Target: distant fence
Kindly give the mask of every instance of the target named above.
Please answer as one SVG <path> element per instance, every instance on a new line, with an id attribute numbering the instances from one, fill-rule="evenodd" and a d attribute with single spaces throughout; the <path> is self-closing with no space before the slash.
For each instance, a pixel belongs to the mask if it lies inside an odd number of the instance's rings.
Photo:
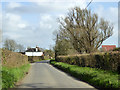
<path id="1" fill-rule="evenodd" d="M 58 56 L 56 59 L 56 61 L 63 62 L 74 65 L 77 65 L 83 67 L 87 67 L 98 68 L 106 70 L 119 71 L 120 67 L 119 64 L 120 66 L 120 52 L 112 52 L 108 53 L 103 53 L 89 54 L 82 54 L 70 56 Z"/>

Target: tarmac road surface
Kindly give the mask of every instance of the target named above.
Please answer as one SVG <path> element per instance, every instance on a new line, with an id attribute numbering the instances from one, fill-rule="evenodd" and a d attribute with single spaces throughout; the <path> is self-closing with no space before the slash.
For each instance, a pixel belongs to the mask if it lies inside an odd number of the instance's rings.
<path id="1" fill-rule="evenodd" d="M 17 86 L 17 88 L 94 88 L 94 87 L 84 82 L 78 80 L 63 72 L 57 69 L 51 65 L 49 64 L 49 60 L 45 60 L 47 61 L 36 62 L 38 63 L 33 63 L 31 64 L 31 68 L 29 72 L 21 82 L 20 85 Z"/>

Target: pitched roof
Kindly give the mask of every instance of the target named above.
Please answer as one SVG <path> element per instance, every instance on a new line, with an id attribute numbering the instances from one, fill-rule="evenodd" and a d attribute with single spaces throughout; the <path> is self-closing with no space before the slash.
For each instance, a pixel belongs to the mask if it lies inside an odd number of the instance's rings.
<path id="1" fill-rule="evenodd" d="M 116 45 L 102 45 L 103 50 L 105 51 L 109 51 L 114 49 L 115 47 L 116 49 Z"/>
<path id="2" fill-rule="evenodd" d="M 36 48 L 28 48 L 25 52 L 41 52 L 41 50 L 37 47 L 38 50 L 36 51 Z"/>

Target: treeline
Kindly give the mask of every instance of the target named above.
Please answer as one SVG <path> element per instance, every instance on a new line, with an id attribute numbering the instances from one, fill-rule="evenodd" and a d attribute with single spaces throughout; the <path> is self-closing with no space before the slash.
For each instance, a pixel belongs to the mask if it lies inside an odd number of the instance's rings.
<path id="1" fill-rule="evenodd" d="M 7 39 L 4 41 L 3 48 L 14 52 L 16 51 L 17 52 L 21 52 L 25 51 L 25 47 L 21 44 L 18 44 L 15 40 L 9 39 Z"/>
<path id="2" fill-rule="evenodd" d="M 46 59 L 50 59 L 55 58 L 55 53 L 53 49 L 44 49 L 44 58 Z"/>
<path id="3" fill-rule="evenodd" d="M 56 56 L 61 55 L 66 55 L 70 53 L 71 52 L 77 52 L 81 54 L 82 53 L 91 53 L 96 52 L 103 42 L 111 36 L 112 36 L 113 32 L 113 25 L 108 21 L 102 18 L 98 18 L 98 15 L 96 13 L 92 13 L 92 11 L 90 10 L 84 9 L 78 8 L 80 7 L 77 7 L 70 9 L 66 16 L 63 19 L 62 17 L 58 19 L 59 27 L 58 32 L 54 35 L 56 35 L 56 43 L 55 48 Z"/>

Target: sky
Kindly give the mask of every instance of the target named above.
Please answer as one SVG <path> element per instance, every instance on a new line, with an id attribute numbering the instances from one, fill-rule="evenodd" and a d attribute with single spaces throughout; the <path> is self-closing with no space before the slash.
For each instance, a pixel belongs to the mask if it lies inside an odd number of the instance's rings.
<path id="1" fill-rule="evenodd" d="M 10 1 L 3 2 L 0 4 L 2 9 L 2 16 L 0 13 L 0 20 L 2 20 L 2 36 L 3 41 L 6 39 L 12 39 L 16 41 L 18 43 L 24 45 L 24 47 L 36 47 L 36 45 L 42 48 L 50 49 L 50 46 L 54 46 L 55 42 L 53 39 L 55 38 L 53 34 L 54 30 L 58 30 L 59 25 L 57 21 L 59 17 L 65 17 L 70 9 L 76 6 L 78 6 L 83 9 L 86 7 L 90 0 L 72 0 L 68 1 L 62 0 L 61 2 L 59 1 L 52 1 L 46 0 L 39 2 L 27 2 L 29 1 L 25 2 L 16 2 L 13 0 L 13 2 L 8 2 Z M 118 46 L 118 2 L 92 2 L 87 9 L 91 9 L 92 11 L 92 13 L 97 13 L 99 18 L 100 17 L 101 17 L 109 21 L 114 24 L 113 34 L 110 38 L 103 42 L 103 45 L 114 45 Z"/>

